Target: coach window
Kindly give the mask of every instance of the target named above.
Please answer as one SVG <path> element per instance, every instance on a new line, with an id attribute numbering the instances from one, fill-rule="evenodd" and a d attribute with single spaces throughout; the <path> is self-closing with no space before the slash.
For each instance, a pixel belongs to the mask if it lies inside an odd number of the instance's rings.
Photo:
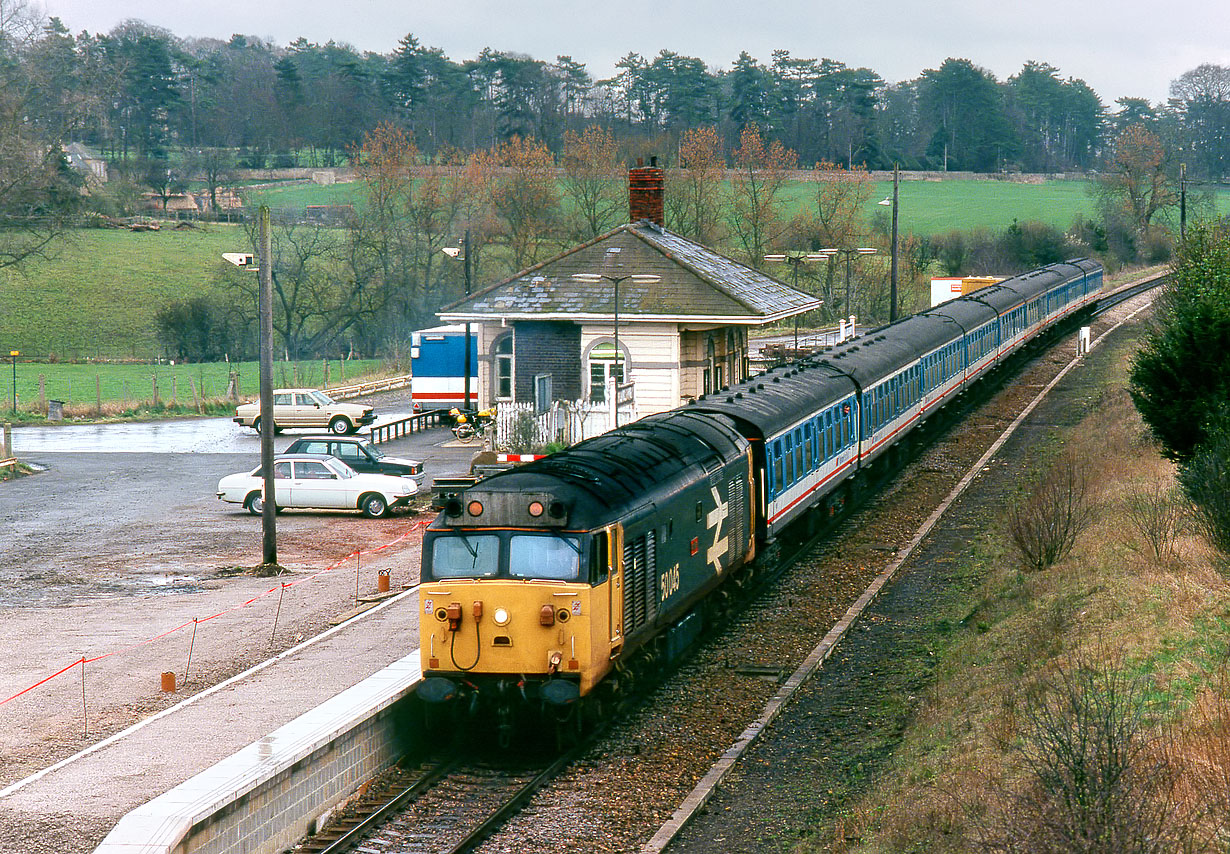
<path id="1" fill-rule="evenodd" d="M 775 496 L 784 490 L 784 485 L 782 455 L 781 443 L 780 440 L 773 445 L 772 476 L 773 476 L 772 491 Z"/>
<path id="2" fill-rule="evenodd" d="M 788 432 L 784 438 L 785 478 L 782 485 L 789 485 L 795 483 L 794 449 L 793 444 L 793 436 Z"/>
<path id="3" fill-rule="evenodd" d="M 814 428 L 812 423 L 808 422 L 803 428 L 804 442 L 804 471 L 811 472 L 814 468 L 815 456 L 813 452 L 813 442 Z"/>
<path id="4" fill-rule="evenodd" d="M 795 429 L 795 464 L 796 478 L 802 478 L 804 473 L 808 469 L 804 466 L 803 433 L 801 428 Z"/>

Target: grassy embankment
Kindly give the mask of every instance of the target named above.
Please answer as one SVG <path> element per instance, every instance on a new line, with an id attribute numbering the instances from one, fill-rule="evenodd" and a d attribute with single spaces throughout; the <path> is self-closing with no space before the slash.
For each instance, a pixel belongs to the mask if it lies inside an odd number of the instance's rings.
<path id="1" fill-rule="evenodd" d="M 952 578 L 976 579 L 971 589 L 942 604 L 913 651 L 885 671 L 885 680 L 898 680 L 900 698 L 884 700 L 881 762 L 864 777 L 832 780 L 843 807 L 820 818 L 813 838 L 797 846 L 796 852 L 837 851 L 874 852 L 1008 850 L 997 846 L 1009 835 L 1037 825 L 1040 805 L 1055 807 L 1052 794 L 1027 767 L 1026 755 L 1039 756 L 1039 703 L 1064 675 L 1071 679 L 1083 665 L 1101 674 L 1090 684 L 1118 686 L 1121 720 L 1109 712 L 1105 692 L 1084 692 L 1083 699 L 1103 721 L 1143 727 L 1130 752 L 1120 743 L 1127 772 L 1110 800 L 1123 814 L 1163 814 L 1152 835 L 1190 833 L 1195 850 L 1225 850 L 1213 844 L 1214 834 L 1230 826 L 1230 697 L 1225 678 L 1230 627 L 1230 591 L 1224 567 L 1199 537 L 1180 529 L 1157 556 L 1129 510 L 1174 485 L 1173 467 L 1158 455 L 1125 390 L 1133 342 L 1129 336 L 1096 368 L 1092 360 L 1082 370 L 1096 373 L 1069 402 L 1086 412 L 1077 427 L 1054 429 L 1034 460 L 1042 471 L 1067 453 L 1094 463 L 1092 485 L 1097 522 L 1081 536 L 1072 555 L 1044 572 L 1024 571 L 1010 544 L 1005 507 L 986 511 L 987 524 L 948 570 Z M 1051 736 L 1079 754 L 1091 732 L 1061 716 Z M 908 686 L 930 684 L 912 710 L 902 713 Z M 1091 790 L 1096 790 L 1096 753 L 1083 770 Z M 1094 814 L 1107 803 L 1079 803 Z M 1026 845 L 1011 850 L 1060 850 Z"/>

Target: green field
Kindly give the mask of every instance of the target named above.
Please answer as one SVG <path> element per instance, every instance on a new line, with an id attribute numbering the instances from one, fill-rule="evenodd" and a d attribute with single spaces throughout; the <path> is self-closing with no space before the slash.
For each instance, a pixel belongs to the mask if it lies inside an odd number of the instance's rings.
<path id="1" fill-rule="evenodd" d="M 243 226 L 212 224 L 190 229 L 165 228 L 158 232 L 99 229 L 78 230 L 56 247 L 54 258 L 33 260 L 21 270 L 0 269 L 0 355 L 14 349 L 39 361 L 124 360 L 152 362 L 160 356 L 154 318 L 159 308 L 219 288 L 222 252 L 250 250 Z M 1011 182 L 996 180 L 900 181 L 899 226 L 902 234 L 934 234 L 983 227 L 1001 231 L 1013 221 L 1038 220 L 1066 231 L 1078 216 L 1092 217 L 1095 209 L 1088 181 Z M 312 184 L 262 188 L 254 197 L 277 208 L 300 208 L 307 204 L 342 204 L 355 201 L 359 184 L 343 184 L 321 187 Z M 880 181 L 865 208 L 867 219 L 885 224 L 891 209 L 875 204 L 891 193 L 891 183 Z M 788 188 L 788 208 L 795 210 L 809 200 L 809 184 L 797 181 Z M 1230 211 L 1230 192 L 1219 192 L 1218 208 Z"/>
<path id="2" fill-rule="evenodd" d="M 14 350 L 43 360 L 130 359 L 149 361 L 159 356 L 154 319 L 156 310 L 169 303 L 190 298 L 215 288 L 223 251 L 249 251 L 245 230 L 236 225 L 211 225 L 190 229 L 141 232 L 113 229 L 85 229 L 72 232 L 67 241 L 56 245 L 53 258 L 31 260 L 23 269 L 0 269 L 0 355 Z"/>

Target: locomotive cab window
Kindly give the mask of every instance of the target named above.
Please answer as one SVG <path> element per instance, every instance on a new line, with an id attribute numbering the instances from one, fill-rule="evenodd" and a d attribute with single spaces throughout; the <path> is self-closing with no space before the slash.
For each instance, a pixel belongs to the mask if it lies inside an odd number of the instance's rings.
<path id="1" fill-rule="evenodd" d="M 580 546 L 576 537 L 513 534 L 509 539 L 509 573 L 511 577 L 572 581 L 580 579 Z"/>
<path id="2" fill-rule="evenodd" d="M 437 578 L 466 578 L 493 577 L 499 573 L 499 537 L 495 535 L 460 534 L 451 536 L 441 536 L 433 539 L 431 551 L 433 576 Z"/>

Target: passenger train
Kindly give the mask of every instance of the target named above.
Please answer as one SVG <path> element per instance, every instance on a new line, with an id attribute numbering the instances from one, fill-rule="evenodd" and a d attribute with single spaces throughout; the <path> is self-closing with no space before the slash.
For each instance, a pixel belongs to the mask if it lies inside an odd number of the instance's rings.
<path id="1" fill-rule="evenodd" d="M 534 462 L 485 478 L 451 499 L 426 531 L 422 553 L 420 631 L 423 680 L 416 692 L 427 704 L 463 703 L 467 710 L 491 709 L 506 719 L 520 709 L 566 709 L 617 682 L 633 663 L 670 659 L 692 643 L 713 611 L 709 606 L 771 559 L 781 536 L 792 526 L 832 514 L 878 458 L 900 447 L 913 430 L 1026 344 L 1092 304 L 1102 290 L 1102 267 L 1093 260 L 1077 259 L 1008 279 L 757 376 L 667 413 L 650 416 Z"/>

